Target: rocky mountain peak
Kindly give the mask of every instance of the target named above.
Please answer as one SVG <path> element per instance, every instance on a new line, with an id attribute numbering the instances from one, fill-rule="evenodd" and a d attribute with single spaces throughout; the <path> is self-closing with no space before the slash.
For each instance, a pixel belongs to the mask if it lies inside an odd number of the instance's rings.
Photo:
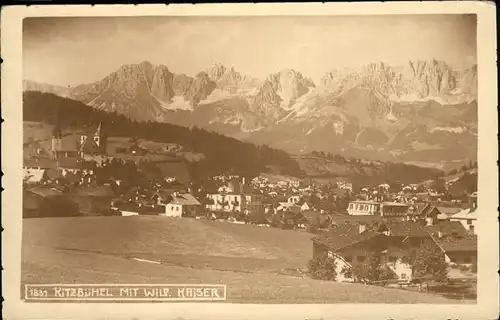
<path id="1" fill-rule="evenodd" d="M 289 105 L 295 101 L 295 100 L 308 92 L 310 87 L 314 87 L 314 83 L 308 79 L 304 77 L 301 73 L 292 69 L 283 69 L 278 72 L 270 75 L 269 75 L 266 81 L 270 84 L 275 93 L 280 96 L 281 100 L 284 105 Z"/>

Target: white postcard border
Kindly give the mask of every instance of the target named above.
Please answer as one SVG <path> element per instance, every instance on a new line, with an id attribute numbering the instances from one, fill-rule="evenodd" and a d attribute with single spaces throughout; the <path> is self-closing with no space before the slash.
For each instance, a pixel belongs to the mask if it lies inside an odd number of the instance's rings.
<path id="1" fill-rule="evenodd" d="M 25 7 L 21 6 L 2 7 L 1 25 L 2 87 L 2 142 L 3 200 L 2 204 L 3 240 L 2 248 L 4 313 L 7 319 L 80 319 L 92 319 L 104 316 L 108 319 L 138 318 L 153 319 L 157 318 L 210 319 L 313 319 L 317 318 L 328 319 L 410 319 L 481 319 L 498 317 L 499 292 L 498 269 L 498 208 L 497 125 L 496 28 L 494 2 L 450 1 L 443 2 L 346 3 L 246 4 L 148 5 L 122 5 L 72 6 L 50 5 Z M 105 303 L 99 304 L 25 303 L 21 302 L 21 276 L 20 272 L 22 228 L 22 192 L 21 188 L 22 172 L 20 165 L 22 161 L 22 60 L 22 18 L 30 16 L 126 16 L 149 15 L 299 15 L 421 14 L 441 14 L 477 13 L 478 17 L 478 80 L 479 121 L 478 161 L 479 167 L 478 184 L 480 211 L 489 213 L 478 220 L 478 303 L 474 305 L 446 305 L 346 304 L 324 305 L 272 305 L 187 303 L 147 304 L 121 304 Z"/>

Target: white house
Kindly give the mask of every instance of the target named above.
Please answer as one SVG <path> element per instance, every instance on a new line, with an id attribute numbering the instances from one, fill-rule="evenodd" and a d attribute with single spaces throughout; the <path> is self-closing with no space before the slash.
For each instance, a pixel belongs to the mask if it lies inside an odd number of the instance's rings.
<path id="1" fill-rule="evenodd" d="M 471 233 L 476 234 L 477 217 L 477 213 L 476 206 L 472 208 L 464 209 L 453 215 L 448 219 L 451 221 L 459 221 L 463 226 L 463 227 Z"/>
<path id="2" fill-rule="evenodd" d="M 233 179 L 224 186 L 220 188 L 217 193 L 207 194 L 207 198 L 212 200 L 212 203 L 206 205 L 206 208 L 211 211 L 228 212 L 242 212 L 249 213 L 247 212 L 263 209 L 263 196 L 254 192 L 249 186 L 245 185 L 245 180 L 243 177 L 242 181 L 235 179 Z"/>
<path id="3" fill-rule="evenodd" d="M 180 194 L 174 192 L 171 196 L 172 200 L 165 205 L 165 213 L 161 213 L 160 216 L 177 217 L 182 217 L 183 215 L 192 216 L 196 215 L 197 210 L 201 207 L 201 203 L 192 195 L 188 193 Z"/>
<path id="4" fill-rule="evenodd" d="M 379 212 L 380 206 L 381 205 L 377 202 L 373 201 L 351 201 L 349 204 L 347 211 L 349 215 L 375 215 Z"/>
<path id="5" fill-rule="evenodd" d="M 23 177 L 25 181 L 31 183 L 35 183 L 39 182 L 43 179 L 44 173 L 48 170 L 53 169 L 51 170 L 56 170 L 56 166 L 54 161 L 52 159 L 39 157 L 35 157 L 31 158 L 25 158 L 23 165 Z"/>
<path id="6" fill-rule="evenodd" d="M 297 195 L 293 195 L 293 196 L 288 197 L 287 202 L 291 204 L 297 204 L 301 199 L 301 197 Z"/>

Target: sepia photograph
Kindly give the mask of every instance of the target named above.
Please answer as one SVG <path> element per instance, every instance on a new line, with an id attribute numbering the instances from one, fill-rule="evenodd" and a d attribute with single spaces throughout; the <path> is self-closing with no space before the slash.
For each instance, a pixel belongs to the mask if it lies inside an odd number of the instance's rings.
<path id="1" fill-rule="evenodd" d="M 22 102 L 16 110 L 22 113 L 22 202 L 19 299 L 25 303 L 87 304 L 93 302 L 208 302 L 219 305 L 242 304 L 278 305 L 385 304 L 477 305 L 478 301 L 478 240 L 482 235 L 478 221 L 488 216 L 496 220 L 497 208 L 483 202 L 477 176 L 482 164 L 478 150 L 480 133 L 479 111 L 490 107 L 479 96 L 478 20 L 477 13 L 444 13 L 436 14 L 226 15 L 32 16 L 22 19 L 22 51 L 19 59 Z"/>

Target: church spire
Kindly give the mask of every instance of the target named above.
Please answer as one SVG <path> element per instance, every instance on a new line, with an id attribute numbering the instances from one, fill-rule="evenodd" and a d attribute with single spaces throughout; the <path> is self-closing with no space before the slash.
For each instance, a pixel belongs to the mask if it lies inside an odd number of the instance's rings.
<path id="1" fill-rule="evenodd" d="M 101 134 L 101 132 L 102 122 L 100 122 L 98 127 L 95 133 L 95 136 L 100 136 Z"/>
<path id="2" fill-rule="evenodd" d="M 62 137 L 62 133 L 60 117 L 60 113 L 58 112 L 55 124 L 52 131 L 52 138 L 55 139 L 61 139 Z"/>

